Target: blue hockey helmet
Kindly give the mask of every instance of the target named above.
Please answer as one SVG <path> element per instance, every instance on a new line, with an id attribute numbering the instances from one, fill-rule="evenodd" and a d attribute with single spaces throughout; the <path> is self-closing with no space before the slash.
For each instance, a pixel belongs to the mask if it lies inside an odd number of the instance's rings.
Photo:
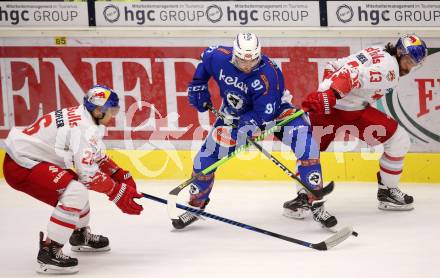
<path id="1" fill-rule="evenodd" d="M 97 106 L 100 106 L 103 113 L 105 113 L 107 109 L 114 107 L 119 109 L 119 98 L 117 94 L 112 89 L 107 87 L 103 85 L 94 85 L 87 93 L 84 97 L 84 105 L 87 110 L 91 112 L 95 110 Z"/>
<path id="2" fill-rule="evenodd" d="M 396 47 L 401 55 L 409 55 L 415 63 L 417 65 L 418 65 L 423 62 L 423 60 L 427 57 L 428 53 L 428 50 L 424 41 L 417 36 L 415 35 L 402 35 L 397 42 Z"/>

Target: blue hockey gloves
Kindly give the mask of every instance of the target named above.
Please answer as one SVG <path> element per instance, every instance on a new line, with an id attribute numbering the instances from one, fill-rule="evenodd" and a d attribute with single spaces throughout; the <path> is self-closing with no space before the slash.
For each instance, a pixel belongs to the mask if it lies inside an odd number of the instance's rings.
<path id="1" fill-rule="evenodd" d="M 189 85 L 188 88 L 188 95 L 189 103 L 194 107 L 200 112 L 204 112 L 208 110 L 207 106 L 212 105 L 210 93 L 209 93 L 207 84 L 201 84 L 199 85 Z"/>

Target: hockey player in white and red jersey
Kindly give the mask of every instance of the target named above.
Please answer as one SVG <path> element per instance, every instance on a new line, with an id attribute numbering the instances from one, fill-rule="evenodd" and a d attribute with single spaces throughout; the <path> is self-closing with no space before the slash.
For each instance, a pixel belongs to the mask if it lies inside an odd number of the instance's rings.
<path id="1" fill-rule="evenodd" d="M 133 200 L 142 196 L 136 191 L 136 184 L 129 173 L 119 167 L 103 152 L 105 148 L 102 139 L 106 127 L 119 111 L 119 98 L 113 90 L 104 86 L 94 85 L 84 98 L 84 105 L 57 110 L 43 116 L 26 129 L 12 128 L 6 140 L 6 152 L 3 167 L 5 179 L 10 186 L 54 207 L 54 209 L 47 226 L 47 238 L 43 240 L 44 234 L 40 231 L 40 248 L 37 258 L 38 265 L 37 272 L 44 273 L 73 273 L 78 271 L 78 260 L 63 254 L 62 247 L 69 240 L 73 251 L 110 251 L 108 238 L 100 235 L 91 234 L 89 226 L 89 215 L 88 189 L 104 193 L 125 213 L 139 215 L 143 208 Z"/>
<path id="2" fill-rule="evenodd" d="M 334 139 L 340 127 L 340 132 L 346 132 L 347 128 L 352 126 L 350 134 L 355 136 L 372 146 L 383 143 L 384 151 L 380 160 L 380 169 L 377 175 L 379 188 L 377 196 L 379 203 L 379 209 L 390 210 L 413 210 L 413 197 L 401 191 L 398 186 L 403 167 L 403 160 L 410 147 L 409 135 L 396 121 L 384 113 L 371 106 L 377 100 L 386 94 L 393 93 L 396 89 L 400 77 L 407 75 L 414 68 L 419 67 L 427 55 L 427 48 L 425 42 L 415 35 L 405 35 L 400 37 L 395 46 L 389 42 L 385 47 L 377 46 L 370 47 L 350 56 L 327 63 L 324 73 L 324 79 L 320 84 L 317 92 L 309 93 L 302 105 L 304 110 L 308 110 L 316 139 L 320 144 L 320 150 L 324 151 Z M 307 195 L 299 190 L 297 198 L 285 203 L 284 207 L 287 212 L 295 211 L 298 218 L 303 218 L 309 208 L 307 204 Z M 284 215 L 296 215 L 288 212 Z"/>

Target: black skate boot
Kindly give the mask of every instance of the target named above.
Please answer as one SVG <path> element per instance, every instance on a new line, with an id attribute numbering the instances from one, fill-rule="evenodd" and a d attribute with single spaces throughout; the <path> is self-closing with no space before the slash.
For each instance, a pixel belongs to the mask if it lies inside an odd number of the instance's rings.
<path id="1" fill-rule="evenodd" d="M 53 241 L 47 245 L 43 239 L 44 235 L 43 232 L 40 232 L 40 247 L 39 252 L 37 258 L 38 266 L 36 271 L 39 273 L 51 273 L 60 274 L 75 273 L 79 271 L 78 265 L 78 261 L 76 258 L 72 258 L 63 254 L 62 249 L 63 245 L 57 243 Z"/>
<path id="2" fill-rule="evenodd" d="M 195 214 L 188 211 L 186 211 L 186 212 L 181 215 L 180 215 L 178 219 L 172 219 L 172 224 L 175 229 L 182 229 L 188 226 L 201 218 L 202 217 L 198 216 Z M 200 210 L 204 210 L 208 203 L 209 203 L 210 199 L 208 198 L 204 203 Z"/>
<path id="3" fill-rule="evenodd" d="M 400 210 L 404 211 L 413 209 L 413 205 L 414 199 L 412 196 L 406 194 L 396 187 L 394 188 L 389 188 L 384 185 L 381 181 L 380 173 L 378 172 L 377 176 L 378 178 L 379 190 L 378 188 L 377 198 L 379 202 L 378 208 L 384 210 Z"/>
<path id="4" fill-rule="evenodd" d="M 322 224 L 323 227 L 335 232 L 335 230 L 333 229 L 336 225 L 337 224 L 337 220 L 335 216 L 333 216 L 326 211 L 324 205 L 325 200 L 316 200 L 312 202 L 311 210 L 313 215 L 313 219 L 318 222 Z"/>
<path id="5" fill-rule="evenodd" d="M 311 206 L 309 202 L 308 201 L 308 197 L 306 193 L 298 193 L 298 195 L 295 199 L 285 202 L 283 205 L 284 210 L 283 215 L 290 218 L 300 219 L 304 219 Z"/>
<path id="6" fill-rule="evenodd" d="M 104 236 L 92 234 L 90 231 L 90 227 L 87 226 L 80 229 L 74 231 L 70 237 L 69 242 L 72 245 L 71 250 L 78 252 L 102 252 L 110 250 L 108 238 Z"/>

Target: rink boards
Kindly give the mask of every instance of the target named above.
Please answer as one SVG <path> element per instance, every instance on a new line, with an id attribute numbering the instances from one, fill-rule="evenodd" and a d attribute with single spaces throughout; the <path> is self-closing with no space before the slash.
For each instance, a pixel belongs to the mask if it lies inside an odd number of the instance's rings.
<path id="1" fill-rule="evenodd" d="M 151 151 L 129 150 L 108 150 L 109 155 L 122 167 L 130 171 L 136 179 L 167 179 L 184 180 L 190 177 L 195 152 L 179 150 L 159 150 Z M 353 181 L 372 182 L 376 181 L 376 173 L 379 168 L 379 153 L 370 154 L 355 152 L 336 153 L 332 152 L 324 152 L 320 155 L 325 180 L 344 181 Z M 232 159 L 220 167 L 216 174 L 217 179 L 234 180 L 262 180 L 287 181 L 291 179 L 260 153 L 256 151 L 249 151 Z M 409 153 L 405 158 L 405 165 L 402 177 L 402 182 L 440 184 L 440 173 L 437 168 L 440 163 L 440 154 L 432 153 Z M 290 152 L 272 152 L 276 157 L 291 169 L 295 170 L 295 158 Z M 0 162 L 3 162 L 4 151 L 0 150 Z M 0 177 L 3 177 L 3 170 L 1 170 Z"/>

